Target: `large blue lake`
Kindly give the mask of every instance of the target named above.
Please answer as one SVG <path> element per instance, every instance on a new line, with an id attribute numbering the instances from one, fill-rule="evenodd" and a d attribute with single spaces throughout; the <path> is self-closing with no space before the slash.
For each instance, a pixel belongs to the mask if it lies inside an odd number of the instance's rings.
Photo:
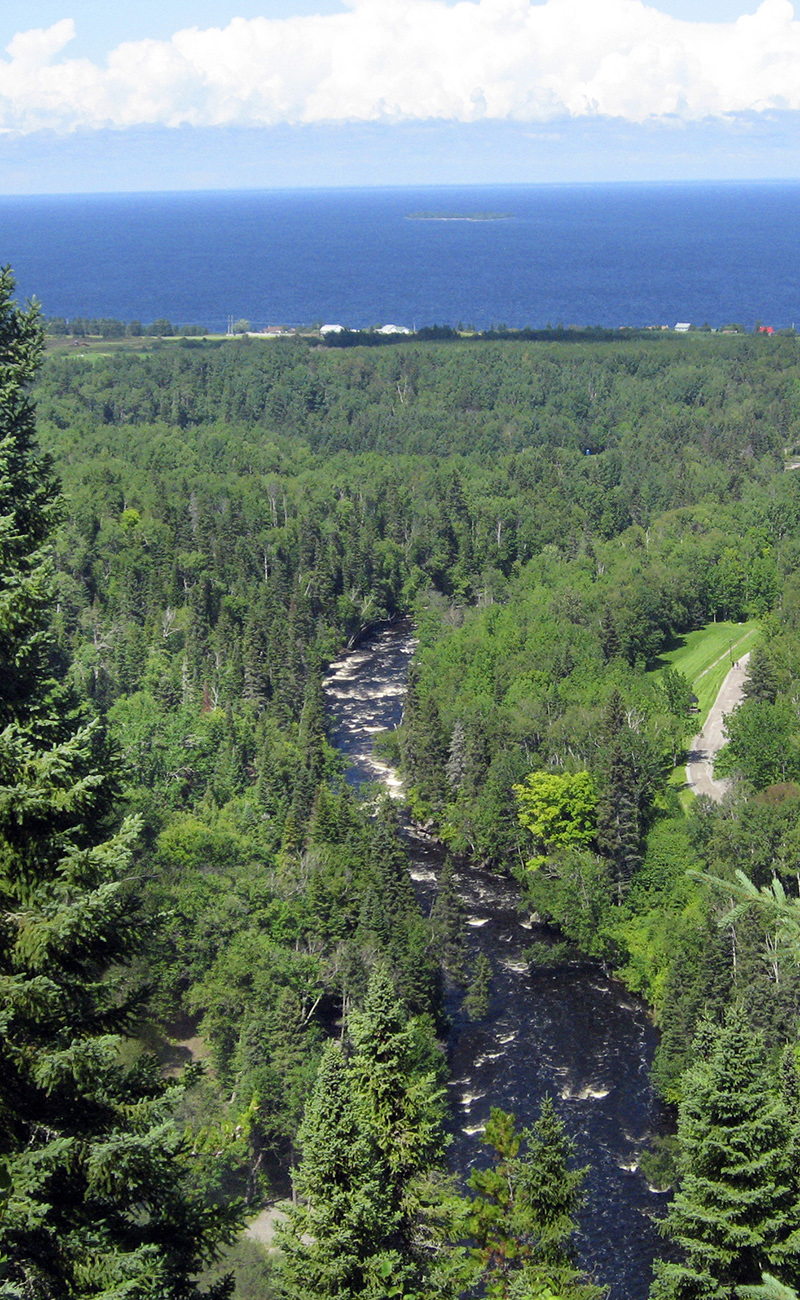
<path id="1" fill-rule="evenodd" d="M 48 315 L 100 316 L 223 327 L 229 316 L 248 319 L 253 325 L 340 322 L 353 328 L 384 324 L 557 325 L 645 326 L 677 323 L 800 325 L 800 182 L 752 184 L 548 185 L 507 187 L 234 192 L 0 198 L 0 260 L 14 266 L 22 296 L 37 295 Z M 413 220 L 418 213 L 464 218 L 486 213 L 505 214 L 501 220 Z"/>

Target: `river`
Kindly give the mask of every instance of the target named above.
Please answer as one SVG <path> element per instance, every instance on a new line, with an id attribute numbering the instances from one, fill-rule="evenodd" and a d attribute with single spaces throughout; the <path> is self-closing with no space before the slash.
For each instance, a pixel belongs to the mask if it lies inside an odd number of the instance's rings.
<path id="1" fill-rule="evenodd" d="M 655 1225 L 666 1198 L 650 1189 L 638 1168 L 641 1151 L 651 1134 L 666 1131 L 667 1120 L 648 1079 L 657 1036 L 644 1007 L 619 984 L 593 968 L 531 972 L 523 954 L 534 929 L 517 911 L 518 889 L 513 880 L 461 864 L 454 878 L 466 915 L 470 959 L 483 951 L 493 968 L 488 1016 L 474 1024 L 461 1010 L 458 991 L 450 990 L 447 1009 L 452 1020 L 449 1048 L 452 1125 L 451 1166 L 463 1174 L 487 1157 L 479 1137 L 492 1105 L 513 1111 L 523 1125 L 535 1121 L 542 1096 L 550 1094 L 575 1143 L 580 1163 L 592 1167 L 586 1183 L 588 1202 L 581 1217 L 580 1263 L 597 1281 L 610 1285 L 609 1300 L 647 1300 L 653 1257 L 664 1247 Z M 395 727 L 401 722 L 407 669 L 415 647 L 411 628 L 400 625 L 379 632 L 331 666 L 324 686 L 332 720 L 329 739 L 349 759 L 351 784 L 381 781 L 396 795 L 402 791 L 396 774 L 371 751 L 375 733 Z M 410 871 L 421 904 L 427 912 L 435 899 L 442 852 L 407 826 Z"/>

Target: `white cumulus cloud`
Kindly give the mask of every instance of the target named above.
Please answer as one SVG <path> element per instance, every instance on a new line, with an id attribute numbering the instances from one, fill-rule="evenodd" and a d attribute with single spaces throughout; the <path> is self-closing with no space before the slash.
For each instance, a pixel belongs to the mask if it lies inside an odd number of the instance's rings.
<path id="1" fill-rule="evenodd" d="M 439 0 L 351 0 L 345 13 L 278 19 L 234 19 L 224 29 L 184 29 L 167 39 L 126 42 L 110 52 L 105 66 L 69 56 L 68 47 L 76 32 L 72 19 L 15 35 L 0 62 L 0 131 L 72 130 L 83 127 L 258 125 L 335 121 L 478 120 L 542 121 L 567 116 L 603 115 L 638 122 L 670 115 L 684 120 L 770 109 L 800 109 L 800 25 L 788 0 L 763 0 L 756 12 L 724 25 L 679 21 L 638 0 L 462 0 L 451 6 Z"/>

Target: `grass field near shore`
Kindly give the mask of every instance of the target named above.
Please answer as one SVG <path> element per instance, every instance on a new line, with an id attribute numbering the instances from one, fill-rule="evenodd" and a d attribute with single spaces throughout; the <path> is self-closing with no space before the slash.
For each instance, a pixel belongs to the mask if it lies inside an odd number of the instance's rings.
<path id="1" fill-rule="evenodd" d="M 752 649 L 756 643 L 760 629 L 759 620 L 751 620 L 745 623 L 731 622 L 713 623 L 680 637 L 675 647 L 660 654 L 656 674 L 669 668 L 682 673 L 689 681 L 698 699 L 698 713 L 693 724 L 698 731 L 702 728 L 722 684 L 733 662 Z"/>

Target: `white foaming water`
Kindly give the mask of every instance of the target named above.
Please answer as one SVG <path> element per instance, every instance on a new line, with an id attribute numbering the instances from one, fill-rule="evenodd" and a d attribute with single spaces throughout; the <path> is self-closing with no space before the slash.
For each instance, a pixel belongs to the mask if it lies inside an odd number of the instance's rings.
<path id="1" fill-rule="evenodd" d="M 356 678 L 365 664 L 369 662 L 370 654 L 353 652 L 353 654 L 332 663 L 328 675 L 328 680 L 352 680 Z"/>
<path id="2" fill-rule="evenodd" d="M 402 780 L 393 768 L 374 754 L 372 746 L 375 735 L 397 725 L 401 716 L 401 705 L 405 692 L 406 664 L 415 647 L 409 641 L 407 632 L 391 630 L 376 635 L 367 648 L 360 648 L 332 663 L 324 684 L 326 694 L 335 722 L 330 738 L 353 765 L 347 778 L 351 783 L 380 782 L 392 799 L 402 799 L 404 791 Z"/>
<path id="3" fill-rule="evenodd" d="M 525 960 L 504 959 L 502 963 L 505 968 L 515 974 L 528 974 L 530 969 L 529 965 Z"/>
<path id="4" fill-rule="evenodd" d="M 611 1090 L 607 1087 L 596 1088 L 591 1086 L 586 1086 L 578 1090 L 572 1090 L 568 1087 L 563 1088 L 560 1092 L 561 1098 L 565 1100 L 599 1100 L 608 1096 Z"/>

